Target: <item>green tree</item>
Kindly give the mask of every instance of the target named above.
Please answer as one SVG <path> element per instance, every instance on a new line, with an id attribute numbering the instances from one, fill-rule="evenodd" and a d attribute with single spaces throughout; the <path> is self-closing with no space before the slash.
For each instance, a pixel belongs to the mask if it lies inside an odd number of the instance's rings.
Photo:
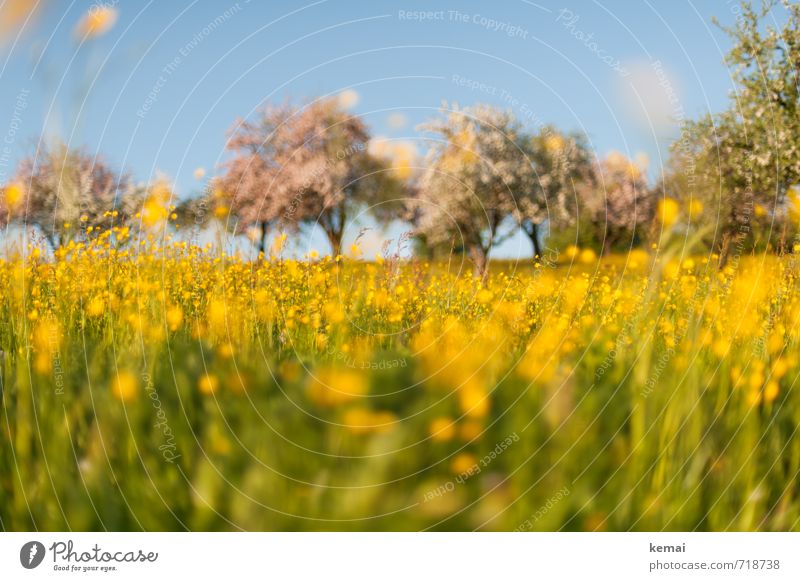
<path id="1" fill-rule="evenodd" d="M 725 263 L 735 247 L 745 248 L 756 243 L 759 238 L 754 232 L 754 227 L 767 227 L 769 232 L 759 237 L 771 240 L 782 251 L 794 233 L 798 207 L 795 187 L 800 183 L 800 92 L 798 85 L 800 70 L 800 5 L 787 1 L 765 0 L 758 9 L 749 2 L 742 2 L 734 26 L 722 28 L 730 35 L 734 43 L 726 58 L 736 84 L 736 90 L 726 111 L 685 123 L 680 139 L 673 144 L 673 156 L 665 183 L 675 197 L 703 201 L 707 219 L 715 218 L 717 227 L 710 242 L 720 250 L 721 262 Z M 767 15 L 784 21 L 781 26 L 768 25 Z"/>

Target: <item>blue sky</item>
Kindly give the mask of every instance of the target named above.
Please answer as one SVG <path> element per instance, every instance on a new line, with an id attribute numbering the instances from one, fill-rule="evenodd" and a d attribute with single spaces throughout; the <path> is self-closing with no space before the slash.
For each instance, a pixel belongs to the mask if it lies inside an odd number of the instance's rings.
<path id="1" fill-rule="evenodd" d="M 511 108 L 531 127 L 547 122 L 585 133 L 599 156 L 615 148 L 629 155 L 644 154 L 650 159 L 650 174 L 656 177 L 675 129 L 675 120 L 724 108 L 733 84 L 722 60 L 730 40 L 710 22 L 714 14 L 726 25 L 735 21 L 736 2 L 694 2 L 681 0 L 605 1 L 386 1 L 364 2 L 334 0 L 267 2 L 258 0 L 173 2 L 117 0 L 119 18 L 111 32 L 77 49 L 72 32 L 77 21 L 96 1 L 54 1 L 19 41 L 10 40 L 0 50 L 0 135 L 12 134 L 11 153 L 0 159 L 0 182 L 6 180 L 19 156 L 32 150 L 43 130 L 95 152 L 144 181 L 162 173 L 173 179 L 181 197 L 202 187 L 192 174 L 201 166 L 210 176 L 225 158 L 225 132 L 238 116 L 250 116 L 264 102 L 342 93 L 354 112 L 363 116 L 375 135 L 414 142 L 424 150 L 416 125 L 435 113 L 444 100 L 465 105 L 483 101 Z M 496 250 L 495 257 L 530 253 L 529 242 L 517 236 Z M 300 244 L 326 251 L 325 243 L 316 233 Z"/>

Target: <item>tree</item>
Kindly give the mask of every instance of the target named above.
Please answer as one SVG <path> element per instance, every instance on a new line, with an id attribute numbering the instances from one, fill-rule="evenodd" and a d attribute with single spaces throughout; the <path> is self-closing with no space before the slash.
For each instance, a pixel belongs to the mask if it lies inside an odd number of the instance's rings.
<path id="1" fill-rule="evenodd" d="M 766 0 L 758 10 L 748 2 L 742 2 L 734 27 L 722 28 L 733 38 L 733 46 L 725 59 L 733 72 L 736 89 L 727 110 L 717 115 L 707 115 L 685 124 L 681 138 L 672 147 L 673 159 L 666 181 L 679 197 L 703 200 L 709 214 L 717 217 L 717 228 L 710 242 L 719 248 L 723 265 L 735 244 L 754 243 L 753 218 L 764 218 L 761 223 L 779 231 L 777 245 L 782 248 L 796 225 L 793 189 L 800 181 L 800 144 L 796 141 L 800 131 L 800 89 L 798 85 L 800 62 L 800 5 L 787 1 Z M 779 28 L 765 23 L 766 17 L 780 5 L 786 10 L 783 26 Z"/>
<path id="2" fill-rule="evenodd" d="M 750 155 L 744 148 L 720 147 L 722 143 L 732 143 L 735 139 L 734 134 L 740 131 L 739 124 L 730 113 L 714 117 L 707 115 L 698 120 L 684 123 L 681 138 L 673 144 L 670 157 L 667 162 L 662 181 L 662 196 L 676 199 L 684 209 L 694 206 L 703 210 L 688 218 L 695 226 L 704 223 L 713 224 L 714 228 L 702 237 L 708 248 L 719 248 L 726 258 L 734 237 L 742 241 L 742 235 L 750 231 L 754 205 L 754 193 L 752 184 L 748 184 L 746 168 L 750 165 Z"/>
<path id="3" fill-rule="evenodd" d="M 584 188 L 581 195 L 579 213 L 588 219 L 588 225 L 593 231 L 593 238 L 600 243 L 603 253 L 607 254 L 615 248 L 624 247 L 628 248 L 641 242 L 645 234 L 645 230 L 652 221 L 655 208 L 655 201 L 646 183 L 644 163 L 631 160 L 619 152 L 613 151 L 603 159 L 595 163 L 595 175 L 593 179 L 596 186 Z"/>
<path id="4" fill-rule="evenodd" d="M 369 131 L 364 123 L 344 110 L 337 99 L 316 100 L 300 112 L 293 127 L 293 142 L 299 144 L 283 168 L 291 176 L 292 208 L 298 215 L 297 219 L 309 224 L 318 224 L 327 235 L 334 256 L 340 254 L 342 240 L 348 220 L 354 216 L 359 208 L 369 203 L 377 203 L 394 195 L 400 188 L 398 178 L 387 162 L 369 151 Z"/>
<path id="5" fill-rule="evenodd" d="M 420 166 L 419 154 L 413 143 L 403 140 L 395 140 L 379 137 L 370 140 L 369 151 L 378 164 L 375 169 L 381 176 L 375 195 L 370 199 L 370 212 L 379 224 L 386 225 L 399 219 L 415 226 L 415 208 L 408 202 L 416 197 L 419 188 Z M 388 175 L 382 175 L 388 169 Z"/>
<path id="6" fill-rule="evenodd" d="M 583 137 L 578 134 L 564 134 L 552 125 L 547 125 L 529 138 L 528 154 L 535 172 L 535 180 L 532 188 L 518 193 L 514 212 L 521 228 L 531 241 L 535 257 L 543 257 L 541 245 L 541 226 L 547 221 L 551 230 L 555 227 L 560 228 L 575 224 L 578 204 L 578 190 L 587 185 L 592 185 L 594 176 L 590 152 Z"/>
<path id="7" fill-rule="evenodd" d="M 127 176 L 114 171 L 96 156 L 92 156 L 79 149 L 70 149 L 63 143 L 42 147 L 37 155 L 25 158 L 19 164 L 13 183 L 24 198 L 15 202 L 18 208 L 11 216 L 14 221 L 23 225 L 33 225 L 39 228 L 54 249 L 68 240 L 82 237 L 86 227 L 108 227 L 126 222 L 137 210 L 137 200 Z"/>
<path id="8" fill-rule="evenodd" d="M 494 246 L 514 233 L 513 220 L 509 220 L 515 210 L 516 200 L 521 194 L 532 190 L 535 176 L 531 163 L 527 156 L 526 138 L 519 123 L 511 113 L 486 105 L 477 105 L 463 109 L 443 110 L 441 117 L 421 126 L 434 135 L 420 184 L 420 190 L 415 205 L 419 210 L 419 230 L 429 243 L 435 246 L 448 245 L 464 248 L 474 263 L 476 274 L 482 276 L 486 275 L 488 254 Z"/>
<path id="9" fill-rule="evenodd" d="M 290 125 L 297 114 L 296 109 L 287 104 L 266 106 L 254 122 L 238 120 L 230 132 L 226 147 L 235 154 L 226 164 L 223 176 L 208 188 L 199 204 L 184 202 L 182 209 L 202 210 L 201 220 L 205 221 L 214 216 L 227 221 L 230 228 L 235 233 L 242 233 L 254 228 L 258 230 L 258 247 L 260 252 L 264 252 L 270 227 L 283 219 L 291 204 L 290 187 L 285 176 L 280 176 L 282 169 L 281 163 L 289 158 L 296 144 L 290 140 L 292 130 Z"/>
<path id="10" fill-rule="evenodd" d="M 397 182 L 386 162 L 368 152 L 369 131 L 361 120 L 348 114 L 334 99 L 320 99 L 302 107 L 288 106 L 268 107 L 256 123 L 240 122 L 234 130 L 228 148 L 237 152 L 227 165 L 227 171 L 221 182 L 221 187 L 230 200 L 230 210 L 241 229 L 256 225 L 261 227 L 260 249 L 264 250 L 269 226 L 279 224 L 285 228 L 297 228 L 304 224 L 318 224 L 324 231 L 330 243 L 334 256 L 339 254 L 348 218 L 354 215 L 358 207 L 370 201 L 375 201 L 382 192 L 396 191 Z"/>

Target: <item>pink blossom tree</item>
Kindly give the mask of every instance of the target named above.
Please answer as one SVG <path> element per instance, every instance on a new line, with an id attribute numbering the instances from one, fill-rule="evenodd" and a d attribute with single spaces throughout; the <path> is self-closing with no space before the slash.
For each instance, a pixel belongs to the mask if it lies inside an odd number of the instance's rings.
<path id="1" fill-rule="evenodd" d="M 280 176 L 283 169 L 282 165 L 289 156 L 295 144 L 289 140 L 292 132 L 291 123 L 295 121 L 296 109 L 287 104 L 266 106 L 256 121 L 238 120 L 231 129 L 227 147 L 235 155 L 226 163 L 223 175 L 212 183 L 205 196 L 205 216 L 224 219 L 235 233 L 241 233 L 252 229 L 256 229 L 259 251 L 265 251 L 267 237 L 271 227 L 279 223 L 290 205 L 290 186 L 286 175 Z"/>
<path id="2" fill-rule="evenodd" d="M 654 198 L 647 184 L 645 173 L 646 167 L 643 162 L 631 160 L 621 153 L 614 151 L 595 164 L 595 176 L 596 186 L 584 188 L 581 198 L 584 214 L 588 219 L 593 230 L 593 237 L 601 244 L 604 255 L 619 246 L 629 247 L 638 243 L 646 235 L 645 231 L 652 222 L 655 209 Z"/>
<path id="3" fill-rule="evenodd" d="M 239 122 L 232 132 L 228 147 L 236 153 L 228 163 L 220 185 L 230 202 L 230 210 L 240 229 L 256 226 L 260 228 L 260 249 L 264 251 L 268 229 L 275 224 L 293 230 L 304 224 L 319 224 L 329 240 L 334 256 L 339 254 L 348 219 L 353 217 L 358 207 L 378 199 L 388 191 L 397 188 L 397 181 L 387 163 L 368 152 L 369 131 L 363 121 L 349 114 L 333 99 L 320 99 L 302 107 L 286 105 L 266 108 L 257 122 Z"/>

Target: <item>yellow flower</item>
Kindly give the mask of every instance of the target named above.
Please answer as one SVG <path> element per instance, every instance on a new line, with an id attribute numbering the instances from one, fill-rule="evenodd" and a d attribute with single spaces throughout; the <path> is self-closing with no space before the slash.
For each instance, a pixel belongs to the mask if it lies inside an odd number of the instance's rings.
<path id="1" fill-rule="evenodd" d="M 102 316 L 105 312 L 105 301 L 100 297 L 93 297 L 86 307 L 87 314 L 91 317 L 98 317 Z"/>
<path id="2" fill-rule="evenodd" d="M 649 255 L 645 250 L 639 249 L 635 249 L 630 251 L 628 255 L 628 267 L 632 269 L 636 269 L 640 268 L 644 266 L 648 263 L 649 259 Z"/>
<path id="3" fill-rule="evenodd" d="M 318 405 L 324 407 L 331 407 L 361 398 L 368 392 L 368 385 L 365 375 L 355 370 L 336 368 L 322 368 L 314 373 L 310 379 L 308 390 L 309 398 Z"/>
<path id="4" fill-rule="evenodd" d="M 438 442 L 446 442 L 451 440 L 455 435 L 455 425 L 452 419 L 448 417 L 438 417 L 431 422 L 429 426 L 429 432 L 433 441 Z"/>
<path id="5" fill-rule="evenodd" d="M 758 405 L 761 402 L 762 396 L 760 391 L 756 389 L 751 389 L 747 392 L 747 396 L 746 398 L 747 404 L 753 407 Z"/>
<path id="6" fill-rule="evenodd" d="M 94 5 L 84 16 L 79 22 L 75 30 L 76 36 L 81 39 L 86 39 L 95 38 L 104 35 L 114 26 L 118 15 L 116 9 L 111 6 L 105 5 Z"/>
<path id="7" fill-rule="evenodd" d="M 141 214 L 141 219 L 144 226 L 150 228 L 164 224 L 167 220 L 169 215 L 169 210 L 167 206 L 167 199 L 163 198 L 160 194 L 155 193 L 148 197 L 144 204 Z"/>
<path id="8" fill-rule="evenodd" d="M 764 399 L 767 403 L 771 403 L 776 399 L 779 394 L 779 385 L 777 381 L 771 380 L 766 385 L 764 389 Z"/>
<path id="9" fill-rule="evenodd" d="M 369 432 L 374 427 L 373 422 L 372 413 L 368 410 L 364 408 L 354 408 L 345 412 L 342 423 L 350 432 L 357 434 L 364 434 Z"/>
<path id="10" fill-rule="evenodd" d="M 458 475 L 467 474 L 467 475 L 477 470 L 477 459 L 472 453 L 464 452 L 455 456 L 451 462 L 450 467 L 453 473 Z"/>
<path id="11" fill-rule="evenodd" d="M 327 302 L 324 307 L 324 312 L 329 322 L 334 323 L 339 323 L 345 320 L 346 314 L 342 308 L 341 304 L 337 302 Z"/>
<path id="12" fill-rule="evenodd" d="M 179 329 L 183 321 L 183 312 L 180 307 L 176 306 L 172 306 L 167 309 L 165 316 L 167 324 L 169 329 L 174 332 Z"/>
<path id="13" fill-rule="evenodd" d="M 286 233 L 283 233 L 275 238 L 271 246 L 270 253 L 273 257 L 278 257 L 282 252 L 285 244 L 288 237 Z"/>
<path id="14" fill-rule="evenodd" d="M 219 380 L 215 375 L 211 374 L 204 374 L 198 381 L 198 388 L 201 393 L 205 395 L 211 395 L 217 391 L 219 387 Z"/>
<path id="15" fill-rule="evenodd" d="M 779 379 L 783 377 L 789 369 L 789 365 L 786 359 L 782 358 L 778 358 L 773 364 L 772 370 L 772 374 L 775 378 Z"/>
<path id="16" fill-rule="evenodd" d="M 479 438 L 482 432 L 483 428 L 480 422 L 473 420 L 465 420 L 462 424 L 459 430 L 459 437 L 466 442 L 470 442 Z"/>
<path id="17" fill-rule="evenodd" d="M 227 324 L 227 311 L 226 302 L 216 299 L 209 302 L 208 313 L 208 321 L 213 327 L 224 332 Z"/>
<path id="18" fill-rule="evenodd" d="M 704 208 L 703 203 L 699 200 L 693 198 L 689 201 L 688 208 L 688 213 L 690 218 L 694 219 L 698 217 L 702 214 Z"/>
<path id="19" fill-rule="evenodd" d="M 34 360 L 34 368 L 37 373 L 41 375 L 47 375 L 51 373 L 53 369 L 53 354 L 42 352 L 37 354 Z"/>
<path id="20" fill-rule="evenodd" d="M 483 389 L 473 381 L 471 381 L 460 388 L 458 394 L 459 406 L 462 412 L 469 417 L 478 419 L 486 417 L 490 411 L 491 405 L 490 399 Z"/>
<path id="21" fill-rule="evenodd" d="M 494 296 L 492 292 L 486 288 L 482 288 L 476 295 L 477 302 L 484 305 L 490 303 Z"/>
<path id="22" fill-rule="evenodd" d="M 565 251 L 566 257 L 572 260 L 576 259 L 580 253 L 579 247 L 573 244 L 567 247 Z"/>
<path id="23" fill-rule="evenodd" d="M 392 412 L 386 411 L 377 411 L 372 414 L 373 430 L 377 432 L 388 432 L 395 428 L 397 421 L 397 417 Z"/>
<path id="24" fill-rule="evenodd" d="M 122 402 L 127 403 L 134 401 L 138 397 L 139 389 L 139 384 L 136 375 L 128 371 L 120 371 L 112 383 L 111 390 L 113 395 Z"/>
<path id="25" fill-rule="evenodd" d="M 396 418 L 391 412 L 384 411 L 374 412 L 365 408 L 358 407 L 347 410 L 344 415 L 342 423 L 347 430 L 355 434 L 365 434 L 375 432 L 385 432 L 392 429 Z"/>
<path id="26" fill-rule="evenodd" d="M 594 250 L 590 248 L 586 248 L 580 252 L 578 259 L 580 263 L 589 265 L 595 263 L 597 256 Z"/>
<path id="27" fill-rule="evenodd" d="M 658 218 L 666 229 L 671 226 L 677 221 L 680 211 L 678 203 L 674 200 L 670 198 L 665 198 L 660 200 L 658 206 Z"/>
<path id="28" fill-rule="evenodd" d="M 788 210 L 790 218 L 796 222 L 800 222 L 800 188 L 794 187 L 788 191 L 787 197 L 789 202 Z"/>
<path id="29" fill-rule="evenodd" d="M 33 336 L 33 342 L 34 348 L 38 351 L 48 352 L 56 349 L 61 345 L 62 337 L 62 330 L 60 325 L 56 322 L 52 320 L 49 321 L 45 320 L 38 325 Z"/>
<path id="30" fill-rule="evenodd" d="M 26 19 L 32 18 L 41 6 L 42 3 L 29 0 L 4 0 L 0 5 L 0 45 L 6 39 L 9 32 L 16 33 L 25 23 Z"/>
<path id="31" fill-rule="evenodd" d="M 24 187 L 19 183 L 11 183 L 4 188 L 5 199 L 7 207 L 11 211 L 15 210 L 19 206 L 20 206 L 24 198 Z"/>

